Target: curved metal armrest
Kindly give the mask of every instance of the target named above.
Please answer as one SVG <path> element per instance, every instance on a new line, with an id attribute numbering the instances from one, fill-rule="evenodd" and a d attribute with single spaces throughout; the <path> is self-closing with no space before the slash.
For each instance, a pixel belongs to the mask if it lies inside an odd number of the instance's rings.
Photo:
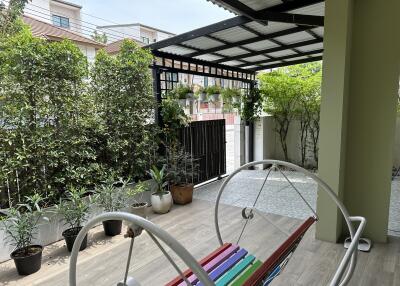
<path id="1" fill-rule="evenodd" d="M 351 222 L 360 222 L 358 227 L 353 238 L 352 239 L 351 243 L 344 256 L 340 263 L 338 268 L 334 275 L 334 276 L 329 285 L 332 286 L 342 285 L 346 285 L 350 279 L 351 276 L 354 271 L 356 264 L 358 247 L 359 239 L 360 239 L 366 224 L 366 220 L 364 217 L 356 216 L 349 217 Z M 343 276 L 349 263 L 350 261 L 350 266 L 343 280 L 342 279 Z"/>

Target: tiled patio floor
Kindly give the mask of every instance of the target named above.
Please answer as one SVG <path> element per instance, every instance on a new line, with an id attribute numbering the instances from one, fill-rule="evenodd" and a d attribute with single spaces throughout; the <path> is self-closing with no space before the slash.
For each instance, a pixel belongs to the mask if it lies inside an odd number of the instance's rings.
<path id="1" fill-rule="evenodd" d="M 344 252 L 342 245 L 314 240 L 314 226 L 307 233 L 282 274 L 270 286 L 318 286 L 327 285 L 335 270 Z M 206 201 L 195 199 L 192 204 L 184 206 L 175 206 L 170 213 L 156 216 L 152 215 L 151 220 L 168 232 L 186 247 L 195 257 L 199 259 L 218 247 L 213 221 L 214 204 Z M 130 241 L 121 235 L 111 238 L 105 237 L 101 226 L 92 230 L 89 238 L 90 246 L 79 254 L 78 261 L 78 285 L 91 286 L 106 286 L 115 285 L 122 279 Z M 348 286 L 400 286 L 400 239 L 391 237 L 388 244 L 376 244 L 370 253 L 360 253 L 355 274 Z M 64 286 L 68 285 L 69 254 L 66 250 L 64 242 L 61 241 L 45 248 L 43 263 L 40 271 L 29 276 L 21 277 L 17 275 L 12 261 L 0 264 L 0 286 L 30 286 L 34 285 L 47 286 Z M 147 235 L 143 233 L 135 242 L 130 273 L 140 281 L 142 286 L 161 286 L 177 275 L 173 268 Z M 265 259 L 286 238 L 281 232 L 268 226 L 257 214 L 249 225 L 247 234 L 239 244 L 260 259 Z M 241 208 L 221 204 L 220 212 L 221 231 L 225 241 L 235 241 L 244 222 L 241 216 Z M 299 220 L 269 214 L 269 219 L 274 221 L 283 231 L 290 232 L 299 224 Z M 175 255 L 169 251 L 173 258 L 181 265 Z"/>
<path id="2" fill-rule="evenodd" d="M 268 179 L 268 183 L 264 187 L 257 204 L 257 208 L 265 212 L 287 216 L 294 218 L 306 218 L 312 213 L 294 190 L 290 186 L 281 174 L 276 171 L 272 171 Z M 260 188 L 266 175 L 266 171 L 256 170 L 245 170 L 236 175 L 229 183 L 221 199 L 222 203 L 240 207 L 251 206 L 254 202 Z M 400 179 L 398 176 L 392 183 L 392 189 L 388 233 L 392 235 L 400 236 Z M 300 173 L 285 171 L 285 173 L 304 197 L 315 210 L 317 196 L 316 185 L 311 179 L 307 178 Z M 215 201 L 219 188 L 222 183 L 222 180 L 200 187 L 195 193 L 195 197 L 201 199 L 209 201 Z"/>

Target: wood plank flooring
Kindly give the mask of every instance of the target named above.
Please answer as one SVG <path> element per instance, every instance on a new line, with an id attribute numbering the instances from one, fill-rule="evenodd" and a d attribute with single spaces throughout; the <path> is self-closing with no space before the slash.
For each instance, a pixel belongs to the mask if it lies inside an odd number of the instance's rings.
<path id="1" fill-rule="evenodd" d="M 199 259 L 218 247 L 213 221 L 214 203 L 198 200 L 194 200 L 192 204 L 185 206 L 175 206 L 170 213 L 163 215 L 151 215 L 151 220 L 167 231 L 180 241 L 195 257 Z M 284 271 L 271 285 L 294 285 L 299 286 L 326 285 L 333 274 L 344 252 L 342 245 L 318 241 L 314 239 L 314 227 L 308 232 Z M 78 260 L 78 285 L 90 285 L 103 286 L 116 285 L 123 277 L 129 244 L 129 240 L 120 235 L 113 238 L 106 238 L 103 234 L 101 226 L 91 230 L 90 241 L 90 247 L 80 253 Z M 400 238 L 390 238 L 388 244 L 376 244 L 370 253 L 360 253 L 357 268 L 350 285 L 375 286 L 379 285 L 400 286 Z M 46 247 L 44 253 L 42 269 L 35 274 L 22 278 L 17 275 L 12 260 L 0 265 L 0 285 L 8 286 L 17 285 L 25 286 L 34 285 L 49 286 L 68 285 L 68 271 L 69 255 L 62 241 Z M 130 274 L 138 279 L 142 285 L 162 285 L 176 276 L 176 272 L 159 250 L 152 242 L 145 232 L 135 240 L 133 259 L 130 269 Z M 284 232 L 291 232 L 302 222 L 290 218 L 273 215 L 268 215 L 268 219 L 274 221 L 274 227 L 263 218 L 257 215 L 248 226 L 240 244 L 260 259 L 264 259 L 286 238 Z M 241 209 L 225 205 L 221 205 L 220 209 L 221 231 L 224 240 L 236 242 L 243 224 L 241 216 Z M 170 252 L 171 256 L 177 260 L 175 255 Z"/>

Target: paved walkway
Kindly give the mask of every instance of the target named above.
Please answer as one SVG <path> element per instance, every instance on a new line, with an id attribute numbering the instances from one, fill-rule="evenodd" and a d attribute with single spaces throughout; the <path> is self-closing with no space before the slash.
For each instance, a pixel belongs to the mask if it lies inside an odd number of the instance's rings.
<path id="1" fill-rule="evenodd" d="M 279 172 L 272 171 L 261 193 L 256 207 L 261 211 L 290 217 L 303 219 L 311 215 L 312 212 Z M 254 202 L 266 176 L 266 170 L 245 170 L 236 175 L 228 184 L 221 198 L 221 202 L 227 204 L 240 207 L 251 206 Z M 300 173 L 289 171 L 284 172 L 301 194 L 309 203 L 314 210 L 316 209 L 317 189 L 315 182 Z M 392 190 L 389 221 L 388 234 L 393 235 L 400 236 L 400 178 L 398 177 L 392 183 Z M 195 192 L 195 198 L 211 201 L 215 201 L 222 180 L 199 188 Z"/>

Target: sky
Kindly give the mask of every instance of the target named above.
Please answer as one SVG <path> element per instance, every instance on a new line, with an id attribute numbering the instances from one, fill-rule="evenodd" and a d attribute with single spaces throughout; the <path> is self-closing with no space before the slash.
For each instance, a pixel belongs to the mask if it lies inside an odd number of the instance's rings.
<path id="1" fill-rule="evenodd" d="M 82 20 L 99 25 L 138 23 L 136 22 L 178 34 L 189 31 L 197 28 L 233 17 L 233 14 L 205 0 L 66 0 L 82 6 Z M 95 16 L 112 22 L 108 22 L 89 16 L 90 15 Z"/>

